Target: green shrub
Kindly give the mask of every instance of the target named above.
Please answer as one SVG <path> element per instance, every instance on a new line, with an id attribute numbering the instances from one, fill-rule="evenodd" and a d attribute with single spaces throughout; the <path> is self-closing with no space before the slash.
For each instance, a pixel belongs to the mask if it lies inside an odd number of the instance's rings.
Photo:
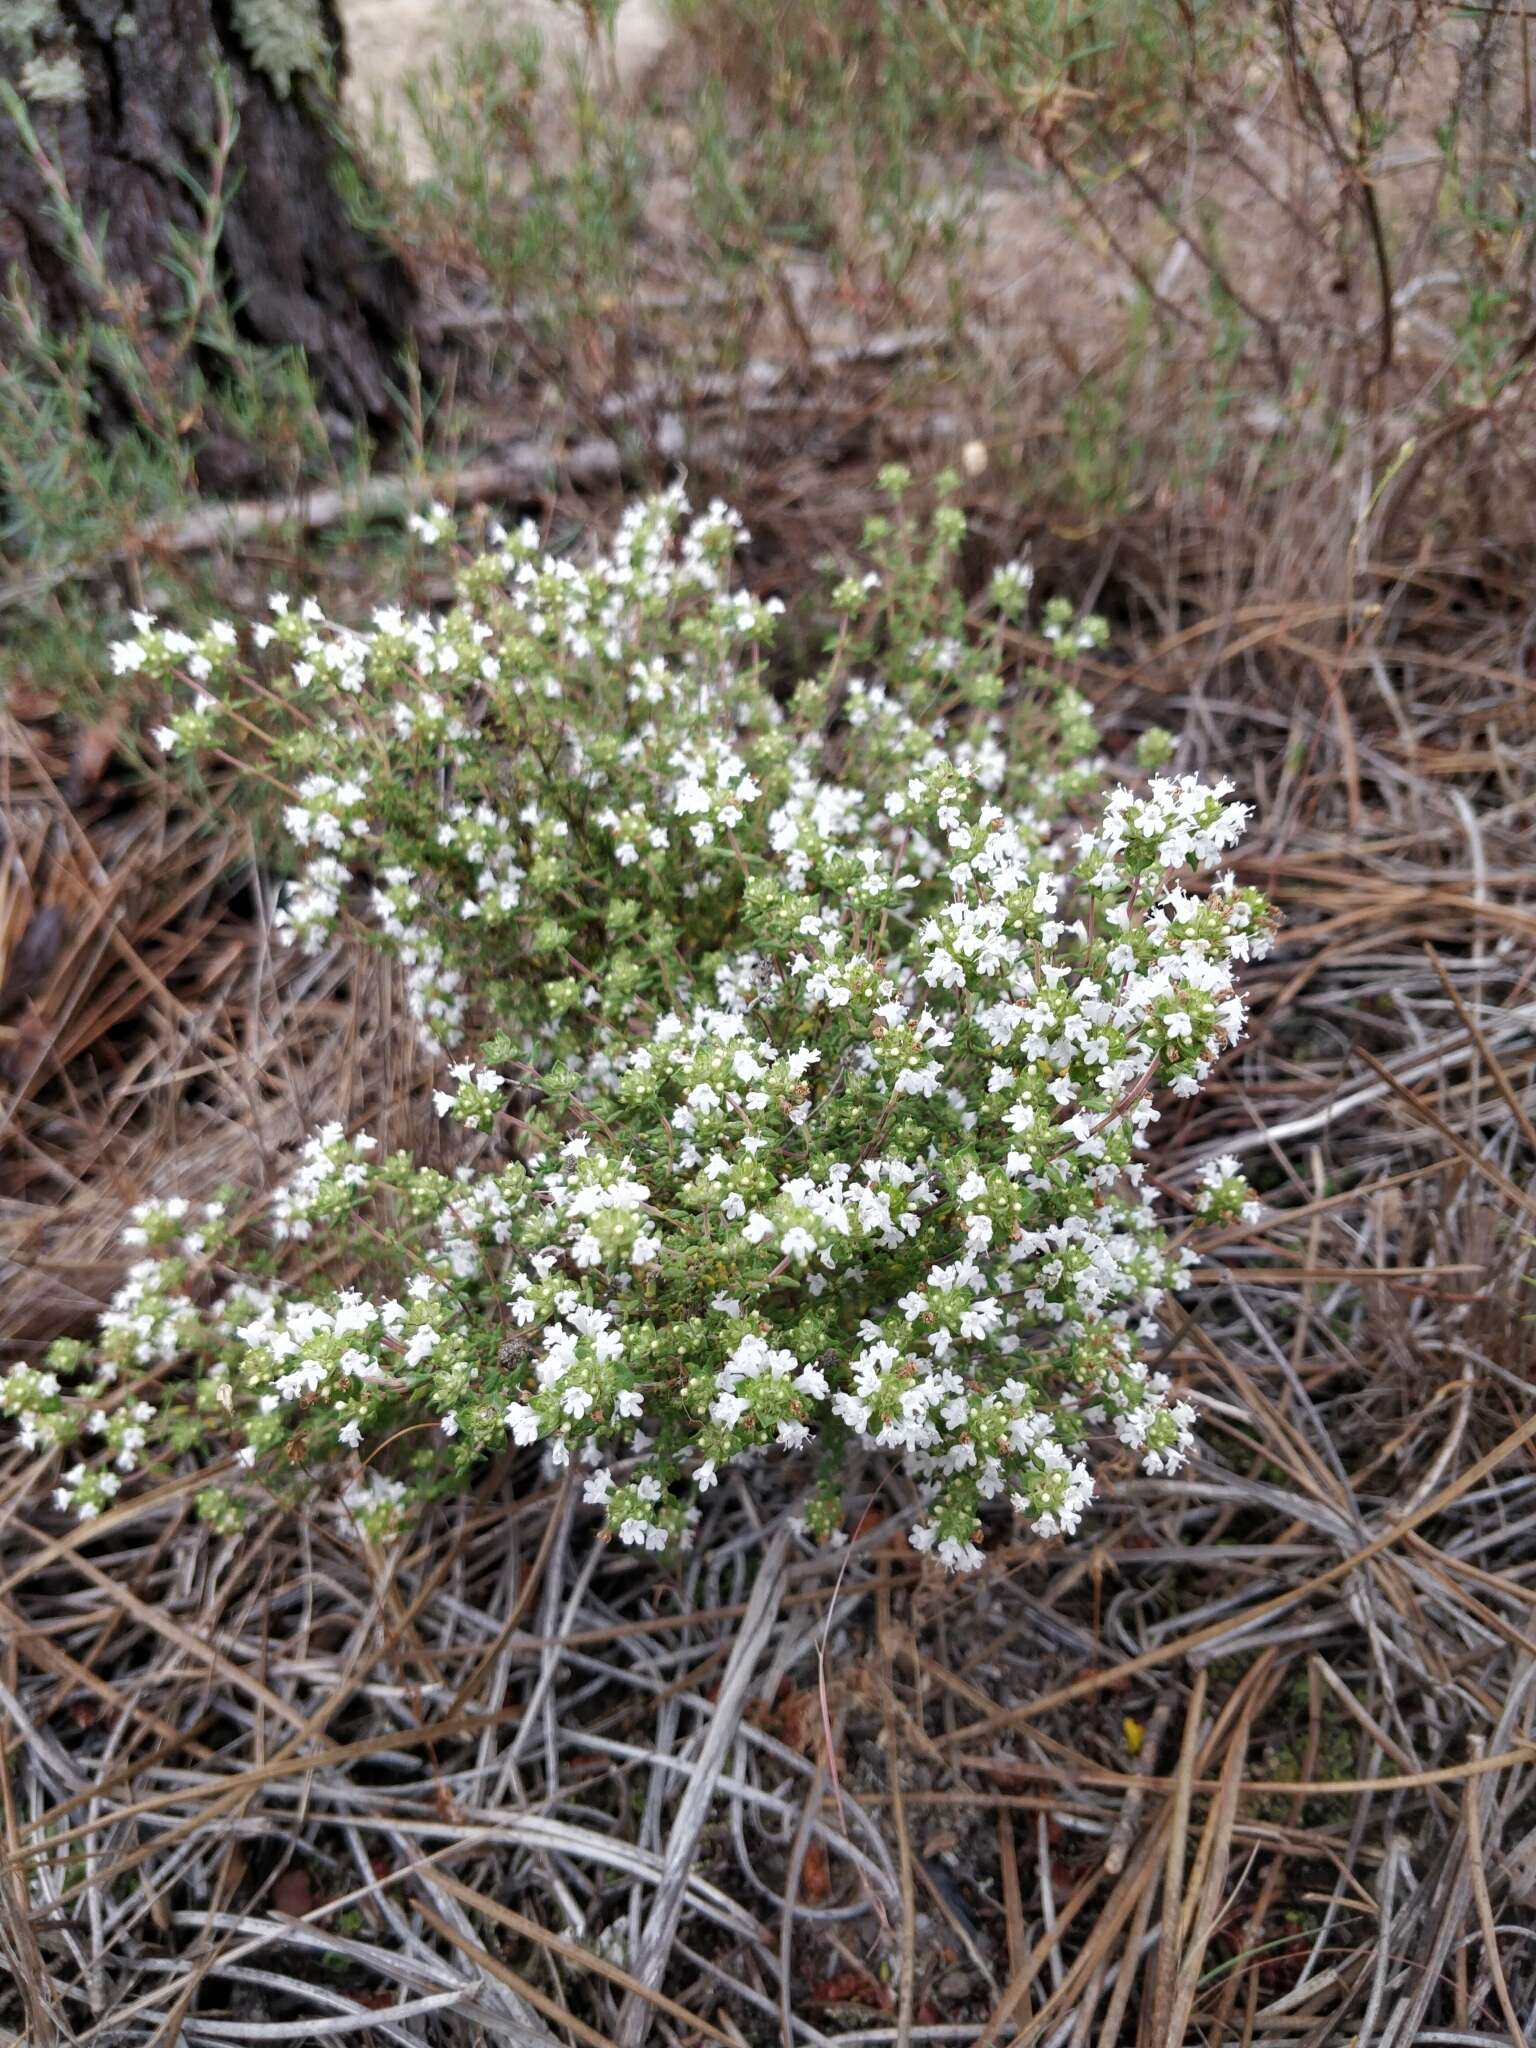
<path id="1" fill-rule="evenodd" d="M 814 674 L 769 680 L 774 614 L 731 580 L 740 524 L 720 505 L 691 521 L 676 491 L 628 514 L 608 555 L 586 568 L 542 553 L 534 530 L 495 537 L 442 617 L 382 610 L 359 632 L 279 598 L 248 640 L 224 622 L 191 637 L 142 618 L 117 666 L 171 686 L 179 706 L 156 736 L 168 756 L 219 750 L 282 784 L 296 868 L 279 919 L 293 943 L 320 948 L 343 926 L 397 961 L 426 1055 L 438 1062 L 446 1167 L 378 1153 L 368 1131 L 320 1130 L 254 1222 L 235 1203 L 147 1205 L 131 1233 L 142 1254 L 92 1345 L 67 1345 L 0 1386 L 31 1444 L 91 1444 L 60 1485 L 59 1502 L 92 1515 L 138 1465 L 226 1448 L 275 1486 L 339 1472 L 362 1524 L 378 1533 L 512 1442 L 586 1465 L 585 1495 L 623 1542 L 659 1549 L 688 1536 L 696 1501 L 728 1463 L 778 1448 L 819 1458 L 806 1523 L 835 1535 L 842 1477 L 855 1444 L 901 1454 L 927 1503 L 913 1539 L 954 1567 L 977 1564 L 982 1503 L 1005 1498 L 1043 1535 L 1072 1531 L 1091 1492 L 1091 1446 L 1118 1438 L 1152 1470 L 1174 1470 L 1189 1446 L 1193 1412 L 1140 1357 L 1185 1260 L 1156 1220 L 1140 1161 L 1162 1089 L 1190 1096 L 1244 1022 L 1233 969 L 1266 943 L 1266 906 L 1218 867 L 1247 815 L 1222 784 L 1109 778 L 1071 665 L 1103 628 L 1046 605 L 1047 668 L 1021 659 L 1029 571 L 1007 565 L 972 616 L 955 587 L 960 513 L 870 521 L 871 568 L 831 591 L 836 629 Z M 254 1478 L 206 1494 L 205 1514 L 234 1527 Z M 1246 1196 L 1223 1167 L 1215 1206 L 1225 1218 Z"/>

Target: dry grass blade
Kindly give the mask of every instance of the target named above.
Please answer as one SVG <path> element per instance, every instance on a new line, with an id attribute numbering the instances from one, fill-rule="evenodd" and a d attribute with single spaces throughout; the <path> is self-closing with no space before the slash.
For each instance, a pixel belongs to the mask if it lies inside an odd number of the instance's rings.
<path id="1" fill-rule="evenodd" d="M 538 1946 L 545 1947 L 572 1967 L 593 1972 L 629 1995 L 663 2013 L 687 2029 L 722 2043 L 722 2048 L 732 2048 L 731 2037 L 650 1986 L 644 1985 L 631 1973 L 604 1958 L 462 1884 L 443 1871 L 434 1872 L 434 1882 L 452 1894 L 465 1908 L 479 1913 Z"/>
<path id="2" fill-rule="evenodd" d="M 1183 2040 L 1195 2009 L 1201 1973 L 1222 1909 L 1249 1732 L 1258 1701 L 1256 1688 L 1234 1729 L 1226 1751 L 1217 1796 L 1210 1810 L 1191 1881 L 1191 1899 L 1182 1916 L 1186 1943 L 1168 1994 L 1167 2040 Z M 1194 1893 L 1195 1878 L 1199 1879 L 1198 1895 Z M 1165 1885 L 1165 1900 L 1173 1895 Z M 1160 1967 L 1159 1994 L 1163 1985 Z"/>
<path id="3" fill-rule="evenodd" d="M 1185 1924 L 1193 1908 L 1185 1893 L 1185 1867 L 1195 1759 L 1199 1748 L 1208 1677 L 1203 1669 L 1197 1673 L 1186 1710 L 1178 1767 L 1174 1778 L 1171 1812 L 1166 1828 L 1165 1862 L 1162 1881 L 1163 1923 L 1157 1948 L 1150 2023 L 1154 2038 L 1172 2041 L 1180 2036 L 1175 2030 L 1175 2011 Z"/>
<path id="4" fill-rule="evenodd" d="M 753 1672 L 771 1634 L 783 1588 L 789 1541 L 788 1533 L 782 1530 L 770 1543 L 764 1555 L 751 1600 L 731 1652 L 695 1768 L 671 1828 L 664 1866 L 638 1948 L 635 1973 L 641 1985 L 656 1988 L 668 1961 L 700 1835 L 708 1815 L 717 1779 L 733 1743 Z M 644 2029 L 644 2007 L 633 1995 L 620 2020 L 620 2039 L 634 2048 Z"/>
<path id="5" fill-rule="evenodd" d="M 1482 1787 L 1469 1779 L 1464 1796 L 1464 1811 L 1467 1842 L 1466 1854 L 1479 1925 L 1485 1947 L 1484 1959 L 1492 1980 L 1502 2015 L 1514 2048 L 1528 2048 L 1528 2038 L 1513 2004 L 1499 1946 L 1499 1931 L 1496 1925 L 1489 1890 L 1483 1850 L 1481 1805 Z"/>
<path id="6" fill-rule="evenodd" d="M 589 2026 L 556 2000 L 546 1995 L 503 1961 L 457 1930 L 441 1914 L 419 1899 L 414 1910 L 449 1946 L 479 1969 L 514 1991 L 519 1999 L 592 2048 L 614 2048 L 608 2036 Z"/>
<path id="7" fill-rule="evenodd" d="M 1241 1619 L 1245 1634 L 1257 1623 L 1281 1614 L 1310 1595 L 1336 1584 L 1440 1514 L 1536 1437 L 1536 1416 L 1512 1432 L 1452 1484 L 1325 1571 L 1245 1611 Z M 1012 1708 L 999 1709 L 979 1722 L 954 1730 L 946 1740 L 955 1745 L 968 1744 L 983 1734 L 1045 1716 L 1048 1712 L 1122 1683 L 1143 1672 L 1229 1638 L 1233 1632 L 1230 1622 L 1220 1622 L 1198 1629 L 1104 1672 L 1088 1675 L 1053 1693 Z"/>

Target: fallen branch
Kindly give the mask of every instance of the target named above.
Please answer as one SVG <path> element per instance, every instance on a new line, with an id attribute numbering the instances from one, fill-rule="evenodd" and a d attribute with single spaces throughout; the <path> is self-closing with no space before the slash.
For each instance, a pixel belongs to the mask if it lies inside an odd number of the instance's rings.
<path id="1" fill-rule="evenodd" d="M 237 545 L 266 531 L 293 526 L 313 532 L 353 517 L 370 518 L 402 514 L 435 501 L 464 505 L 505 496 L 544 495 L 563 483 L 586 485 L 617 480 L 621 474 L 621 453 L 612 439 L 594 438 L 561 452 L 551 442 L 519 442 L 499 457 L 449 473 L 377 476 L 355 487 L 327 487 L 296 495 L 212 505 L 185 519 L 145 529 L 127 552 L 196 552 L 208 548 Z"/>

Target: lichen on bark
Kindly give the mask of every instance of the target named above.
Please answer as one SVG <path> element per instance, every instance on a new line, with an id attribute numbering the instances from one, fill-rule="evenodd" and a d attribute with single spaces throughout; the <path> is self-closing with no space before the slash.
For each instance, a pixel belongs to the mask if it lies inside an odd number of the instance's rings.
<path id="1" fill-rule="evenodd" d="M 329 78 L 331 46 L 317 0 L 233 0 L 232 13 L 236 29 L 252 61 L 270 78 L 280 98 L 288 98 L 296 77 Z"/>

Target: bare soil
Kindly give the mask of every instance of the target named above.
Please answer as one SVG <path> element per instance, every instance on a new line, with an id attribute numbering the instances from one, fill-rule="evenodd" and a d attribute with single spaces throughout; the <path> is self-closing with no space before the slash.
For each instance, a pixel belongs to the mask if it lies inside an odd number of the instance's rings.
<path id="1" fill-rule="evenodd" d="M 494 29 L 534 28 L 542 37 L 550 73 L 558 73 L 567 61 L 611 63 L 622 86 L 636 83 L 647 73 L 665 48 L 670 31 L 660 0 L 621 0 L 611 47 L 594 49 L 580 8 L 554 0 L 488 0 L 479 8 L 464 9 L 451 0 L 341 0 L 340 11 L 346 35 L 350 70 L 349 95 L 355 111 L 366 116 L 377 110 L 386 124 L 399 130 L 410 169 L 421 169 L 421 148 L 406 97 L 407 84 L 450 47 L 455 35 L 483 24 Z"/>

